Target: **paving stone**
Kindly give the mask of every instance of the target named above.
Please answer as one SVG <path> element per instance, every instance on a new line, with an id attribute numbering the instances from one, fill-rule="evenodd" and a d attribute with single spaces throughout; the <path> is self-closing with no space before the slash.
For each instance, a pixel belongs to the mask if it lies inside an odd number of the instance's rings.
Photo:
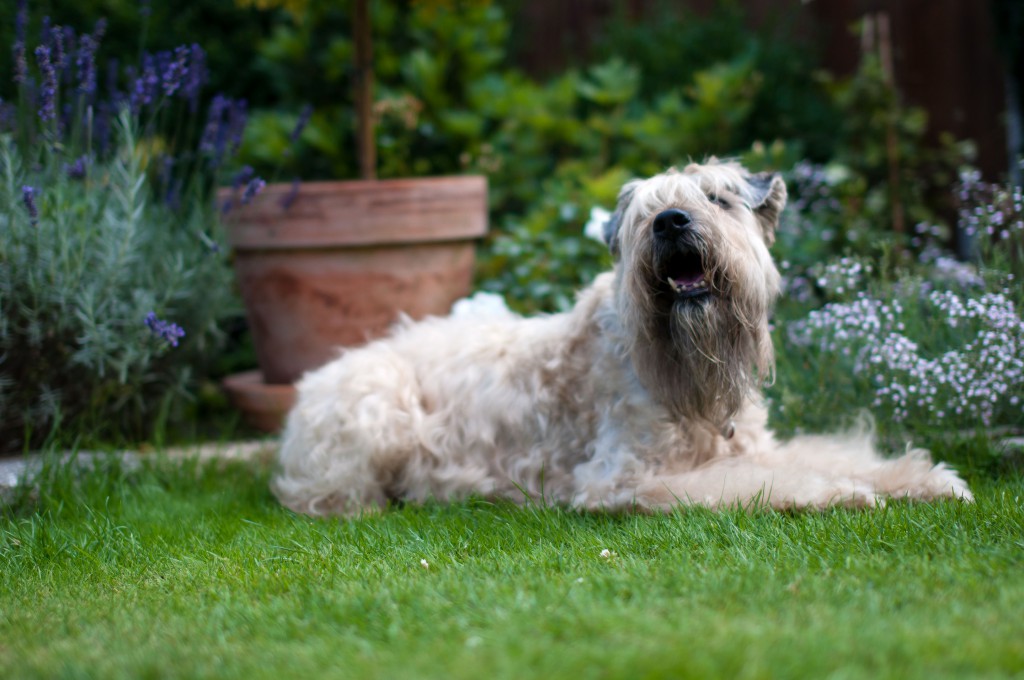
<path id="1" fill-rule="evenodd" d="M 203 462 L 211 460 L 269 461 L 277 450 L 277 441 L 269 440 L 206 443 L 181 447 L 170 447 L 159 451 L 168 458 L 182 460 L 196 458 Z M 0 458 L 0 503 L 7 504 L 13 500 L 17 485 L 34 476 L 41 470 L 45 458 L 39 453 L 31 453 L 24 456 L 12 458 Z M 66 464 L 73 459 L 76 465 L 84 469 L 91 468 L 98 460 L 105 460 L 112 455 L 119 457 L 128 470 L 137 468 L 145 457 L 159 455 L 156 450 L 147 452 L 131 451 L 103 452 L 88 451 L 68 452 L 61 455 L 61 462 Z"/>

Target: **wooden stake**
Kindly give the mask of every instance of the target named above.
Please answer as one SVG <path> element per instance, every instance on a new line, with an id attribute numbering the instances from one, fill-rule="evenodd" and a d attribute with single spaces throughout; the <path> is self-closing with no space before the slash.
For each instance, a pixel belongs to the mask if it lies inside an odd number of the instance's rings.
<path id="1" fill-rule="evenodd" d="M 357 119 L 356 142 L 361 177 L 366 180 L 376 179 L 376 152 L 372 113 L 373 95 L 373 63 L 371 25 L 368 6 L 369 0 L 355 0 L 353 21 L 355 50 L 355 99 Z"/>
<path id="2" fill-rule="evenodd" d="M 905 234 L 905 219 L 900 191 L 900 163 L 898 141 L 896 127 L 897 119 L 900 114 L 898 96 L 895 80 L 889 17 L 886 12 L 879 12 L 877 16 L 878 44 L 879 59 L 886 83 L 892 92 L 893 100 L 892 108 L 887 118 L 886 143 L 893 231 L 900 235 Z"/>

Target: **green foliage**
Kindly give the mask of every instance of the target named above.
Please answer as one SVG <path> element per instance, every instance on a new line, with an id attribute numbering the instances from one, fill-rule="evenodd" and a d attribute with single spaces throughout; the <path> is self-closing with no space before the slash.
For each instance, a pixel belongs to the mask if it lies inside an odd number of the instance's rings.
<path id="1" fill-rule="evenodd" d="M 540 196 L 525 215 L 507 220 L 503 231 L 495 236 L 489 254 L 477 264 L 482 289 L 502 294 L 513 308 L 526 312 L 567 309 L 574 304 L 574 293 L 590 283 L 597 274 L 611 267 L 611 258 L 605 245 L 584 235 L 584 226 L 596 206 L 613 204 L 620 186 L 630 178 L 623 170 L 617 168 L 595 178 L 577 164 L 568 163 L 559 168 L 560 175 L 545 182 Z"/>
<path id="2" fill-rule="evenodd" d="M 821 82 L 805 78 L 812 52 L 773 38 L 787 30 L 795 15 L 783 12 L 765 33 L 749 30 L 737 3 L 728 3 L 701 18 L 667 4 L 640 23 L 623 17 L 608 21 L 595 43 L 593 63 L 540 83 L 505 65 L 511 25 L 501 1 L 461 0 L 454 2 L 372 3 L 378 168 L 381 177 L 480 172 L 490 177 L 493 240 L 482 249 L 482 279 L 486 288 L 502 290 L 523 309 L 553 309 L 564 305 L 577 285 L 606 263 L 604 254 L 577 231 L 593 205 L 610 205 L 615 195 L 588 193 L 593 178 L 649 175 L 704 155 L 745 153 L 758 138 L 811 139 L 830 119 Z M 243 1 L 235 12 L 238 31 L 250 38 L 241 55 L 255 48 L 256 58 L 229 64 L 218 51 L 210 54 L 210 70 L 229 93 L 244 94 L 254 103 L 274 102 L 277 108 L 255 110 L 248 127 L 241 159 L 270 180 L 356 177 L 354 133 L 351 3 L 326 0 Z M 222 20 L 201 2 L 181 17 L 153 16 L 172 33 L 189 20 L 188 40 L 203 34 Z M 137 9 L 117 4 L 109 32 L 116 38 Z M 314 111 L 296 146 L 290 139 L 300 110 L 309 103 Z M 793 160 L 804 144 L 789 142 L 782 156 Z M 507 258 L 514 250 L 521 258 L 512 275 Z M 271 28 L 260 38 L 252 37 L 265 25 Z M 128 51 L 117 41 L 114 52 Z"/>
<path id="3" fill-rule="evenodd" d="M 470 109 L 469 87 L 496 71 L 503 58 L 508 25 L 500 9 L 488 2 L 414 3 L 371 3 L 374 46 L 375 117 L 380 177 L 452 174 L 461 170 L 460 155 L 466 150 L 480 145 L 485 121 Z M 306 179 L 355 177 L 358 173 L 354 147 L 353 52 L 350 2 L 311 0 L 273 11 L 278 20 L 271 35 L 257 44 L 258 57 L 251 66 L 267 85 L 267 91 L 283 109 L 295 112 L 310 103 L 316 110 L 295 154 L 283 159 L 271 150 L 287 148 L 293 114 L 265 110 L 254 119 L 242 157 L 268 173 L 279 166 L 281 175 Z"/>
<path id="4" fill-rule="evenodd" d="M 652 174 L 710 153 L 737 153 L 751 146 L 752 123 L 765 82 L 777 83 L 783 76 L 773 75 L 785 58 L 764 60 L 771 50 L 751 45 L 734 6 L 706 20 L 678 19 L 695 40 L 671 43 L 691 50 L 706 37 L 737 30 L 738 37 L 719 43 L 699 62 L 678 58 L 687 67 L 666 85 L 659 78 L 668 58 L 643 51 L 638 64 L 610 53 L 592 66 L 538 82 L 502 65 L 510 27 L 499 5 L 491 2 L 375 3 L 372 13 L 377 93 L 375 107 L 379 175 L 385 177 L 471 172 L 486 174 L 490 182 L 493 237 L 481 252 L 481 286 L 504 293 L 522 311 L 553 310 L 570 303 L 575 289 L 608 264 L 605 253 L 579 231 L 593 206 L 613 204 L 615 194 L 600 177 L 624 181 L 633 176 Z M 310 101 L 316 110 L 294 154 L 287 152 L 296 114 L 265 111 L 254 114 L 242 156 L 266 174 L 274 167 L 284 176 L 351 178 L 358 175 L 353 143 L 352 42 L 348 4 L 313 0 L 293 5 L 271 36 L 260 44 L 257 65 L 282 102 L 293 111 Z M 780 155 L 794 159 L 795 145 Z M 604 43 L 626 45 L 630 39 L 622 38 Z"/>
<path id="5" fill-rule="evenodd" d="M 122 442 L 162 428 L 216 356 L 222 341 L 221 321 L 236 310 L 230 269 L 219 245 L 218 216 L 212 200 L 217 163 L 231 152 L 232 135 L 245 115 L 240 105 L 204 130 L 198 112 L 202 78 L 185 79 L 186 66 L 203 62 L 198 46 L 143 59 L 138 79 L 130 81 L 128 95 L 109 92 L 121 85 L 115 77 L 103 88 L 86 75 L 95 72 L 94 52 L 86 36 L 77 36 L 77 50 L 68 33 L 52 30 L 36 47 L 30 36 L 25 47 L 27 72 L 15 104 L 0 103 L 0 413 L 0 451 L 36 446 L 58 425 L 66 425 L 61 436 Z"/>
<path id="6" fill-rule="evenodd" d="M 714 3 L 713 9 L 699 13 L 681 3 L 664 0 L 647 4 L 640 18 L 631 16 L 625 3 L 617 5 L 615 18 L 607 22 L 595 39 L 593 58 L 599 61 L 626 54 L 643 75 L 639 95 L 646 100 L 700 80 L 698 73 L 712 71 L 720 64 L 743 60 L 752 66 L 748 96 L 742 103 L 757 114 L 737 118 L 731 130 L 732 138 L 728 144 L 708 144 L 711 151 L 718 153 L 735 152 L 758 140 L 799 140 L 801 153 L 820 162 L 833 153 L 835 143 L 834 124 L 837 113 L 827 91 L 813 75 L 819 67 L 817 60 L 821 49 L 806 27 L 797 26 L 800 19 L 807 20 L 807 13 L 798 5 L 779 5 L 759 18 L 760 28 L 752 29 L 741 3 L 734 0 Z M 799 42 L 792 39 L 794 33 L 802 34 Z"/>
<path id="7" fill-rule="evenodd" d="M 933 147 L 926 143 L 927 115 L 923 109 L 901 105 L 897 93 L 887 79 L 878 58 L 867 54 L 854 76 L 844 81 L 830 81 L 830 89 L 839 113 L 839 141 L 832 161 L 848 169 L 850 181 L 857 182 L 855 193 L 858 197 L 854 213 L 845 221 L 861 232 L 868 228 L 892 238 L 897 219 L 902 219 L 905 233 L 921 222 L 936 224 L 936 214 L 952 206 L 948 189 L 956 181 L 958 167 L 974 155 L 973 144 L 958 142 L 948 135 L 943 135 L 939 147 Z M 908 245 L 905 239 L 899 246 Z"/>
<path id="8" fill-rule="evenodd" d="M 581 73 L 572 70 L 542 86 L 519 76 L 485 79 L 473 87 L 474 112 L 489 121 L 484 127 L 493 130 L 486 141 L 469 154 L 467 167 L 490 175 L 491 199 L 499 224 L 493 250 L 484 249 L 480 272 L 485 287 L 505 293 L 523 311 L 549 310 L 564 307 L 576 288 L 609 263 L 601 249 L 583 239 L 581 228 L 593 206 L 613 206 L 618 189 L 628 178 L 653 174 L 706 154 L 714 143 L 720 149 L 734 148 L 737 124 L 751 115 L 749 96 L 757 81 L 747 60 L 720 64 L 696 74 L 694 83 L 663 94 L 648 105 L 635 99 L 639 71 L 615 58 Z"/>
<path id="9" fill-rule="evenodd" d="M 70 424 L 72 432 L 117 439 L 143 436 L 187 390 L 192 374 L 215 354 L 221 339 L 218 323 L 234 306 L 230 272 L 223 255 L 211 249 L 210 230 L 216 223 L 203 204 L 191 204 L 180 213 L 153 199 L 131 119 L 122 116 L 117 132 L 117 154 L 108 161 L 94 164 L 83 179 L 70 178 L 62 168 L 67 158 L 57 150 L 44 150 L 37 156 L 25 158 L 8 135 L 0 138 L 0 375 L 1 446 L 6 449 L 36 443 L 57 423 Z M 187 335 L 177 348 L 153 333 L 143 321 L 154 310 L 160 318 L 183 326 Z M 37 187 L 38 218 L 34 223 L 27 212 L 21 189 L 25 184 Z"/>

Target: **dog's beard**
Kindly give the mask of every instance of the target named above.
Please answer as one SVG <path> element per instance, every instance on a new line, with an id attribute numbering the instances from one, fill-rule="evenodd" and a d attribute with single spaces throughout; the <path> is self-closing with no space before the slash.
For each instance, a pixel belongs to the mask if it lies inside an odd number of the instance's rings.
<path id="1" fill-rule="evenodd" d="M 765 295 L 756 293 L 745 297 L 710 260 L 706 251 L 708 293 L 695 295 L 677 291 L 656 268 L 635 272 L 627 297 L 632 299 L 630 320 L 635 333 L 631 354 L 639 379 L 655 398 L 677 417 L 708 422 L 717 428 L 724 428 L 746 399 L 759 389 L 765 374 L 772 367 L 773 353 L 767 322 L 768 310 Z"/>

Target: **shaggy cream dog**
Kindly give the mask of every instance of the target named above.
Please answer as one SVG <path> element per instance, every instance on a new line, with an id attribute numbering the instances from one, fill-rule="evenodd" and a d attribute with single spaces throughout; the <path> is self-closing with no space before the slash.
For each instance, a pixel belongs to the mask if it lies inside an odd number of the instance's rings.
<path id="1" fill-rule="evenodd" d="M 887 497 L 972 499 L 968 488 L 952 469 L 932 463 L 925 450 L 912 450 L 893 460 L 878 455 L 867 432 L 830 436 L 804 436 L 780 444 L 768 430 L 758 390 L 774 365 L 768 320 L 781 280 L 768 251 L 787 193 L 779 176 L 750 174 L 737 164 L 712 162 L 626 184 L 605 234 L 617 264 L 580 294 L 575 308 L 564 314 L 525 319 L 509 313 L 482 319 L 450 317 L 401 324 L 391 336 L 348 352 L 300 380 L 297 403 L 287 420 L 273 491 L 287 507 L 308 514 L 351 514 L 384 506 L 390 500 L 454 499 L 473 494 L 517 500 L 539 498 L 585 509 L 668 510 L 680 504 L 723 506 L 765 504 L 778 508 L 822 508 L 830 505 L 873 506 Z"/>

